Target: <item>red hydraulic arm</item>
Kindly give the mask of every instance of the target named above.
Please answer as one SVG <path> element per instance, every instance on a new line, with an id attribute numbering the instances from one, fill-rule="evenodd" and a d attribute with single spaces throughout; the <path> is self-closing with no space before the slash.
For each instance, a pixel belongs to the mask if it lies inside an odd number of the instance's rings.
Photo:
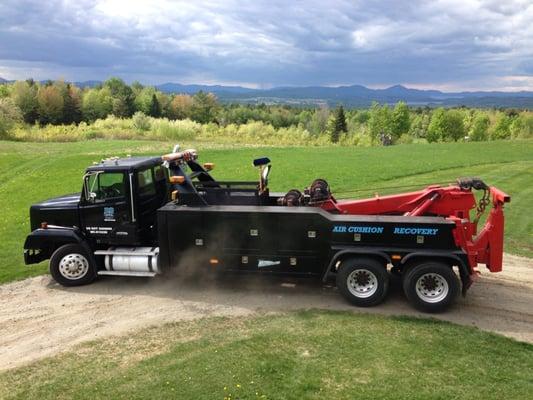
<path id="1" fill-rule="evenodd" d="M 358 200 L 337 201 L 333 198 L 322 203 L 321 207 L 327 211 L 345 214 L 370 215 L 398 215 L 415 216 L 430 215 L 447 217 L 451 216 L 455 216 L 459 218 L 464 218 L 468 216 L 471 209 L 475 208 L 476 204 L 475 197 L 471 191 L 462 189 L 458 186 L 451 186 L 443 187 L 435 185 L 426 188 L 420 191 L 384 196 L 377 195 L 373 198 Z"/>
<path id="2" fill-rule="evenodd" d="M 438 185 L 429 186 L 422 190 L 413 192 L 384 196 L 377 196 L 367 199 L 338 201 L 332 197 L 316 205 L 330 212 L 343 214 L 364 215 L 440 216 L 452 220 L 456 225 L 454 232 L 455 243 L 466 252 L 469 260 L 471 272 L 475 272 L 475 268 L 479 262 L 486 265 L 491 272 L 499 272 L 502 268 L 504 222 L 503 204 L 510 201 L 510 196 L 495 187 L 488 187 L 482 181 L 475 179 L 460 180 L 457 184 L 443 187 Z M 485 224 L 478 235 L 477 230 L 478 219 L 488 204 L 492 206 Z M 477 203 L 471 188 L 484 190 L 484 197 Z M 470 212 L 477 208 L 477 213 L 475 219 L 471 221 Z"/>
<path id="3" fill-rule="evenodd" d="M 477 221 L 469 224 L 473 226 L 474 231 L 470 235 L 467 224 L 463 221 L 456 221 L 457 228 L 455 231 L 456 237 L 456 241 L 467 246 L 460 246 L 464 248 L 468 255 L 471 268 L 474 269 L 477 263 L 485 264 L 490 272 L 500 272 L 502 269 L 504 226 L 504 213 L 503 211 L 504 203 L 510 202 L 510 196 L 495 187 L 490 187 L 491 203 L 492 206 L 488 217 L 481 231 L 474 237 L 471 236 L 476 233 Z"/>

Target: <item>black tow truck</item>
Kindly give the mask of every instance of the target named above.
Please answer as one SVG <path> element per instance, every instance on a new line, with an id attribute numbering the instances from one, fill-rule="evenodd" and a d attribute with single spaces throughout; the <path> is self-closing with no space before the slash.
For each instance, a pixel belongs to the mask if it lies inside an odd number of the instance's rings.
<path id="1" fill-rule="evenodd" d="M 456 233 L 459 223 L 466 223 L 467 215 L 449 215 L 451 209 L 468 211 L 476 206 L 471 193 L 472 184 L 445 188 L 436 187 L 403 195 L 348 202 L 337 201 L 332 195 L 326 181 L 317 178 L 304 192 L 294 189 L 286 193 L 271 193 L 268 187 L 270 161 L 267 157 L 254 160 L 254 165 L 259 168 L 259 179 L 253 182 L 219 181 L 211 176 L 212 163 L 200 164 L 196 150 L 180 151 L 178 146 L 166 156 L 110 158 L 88 167 L 84 175 L 81 193 L 52 199 L 30 206 L 31 232 L 24 244 L 25 264 L 34 264 L 50 259 L 50 273 L 63 286 L 85 285 L 104 275 L 152 277 L 185 265 L 192 266 L 202 272 L 277 274 L 314 277 L 323 281 L 336 280 L 339 291 L 356 306 L 371 306 L 379 303 L 386 297 L 391 272 L 402 276 L 405 293 L 414 306 L 425 311 L 440 311 L 451 304 L 461 289 L 460 277 L 464 293 L 475 275 L 468 243 L 463 246 Z M 497 258 L 491 268 L 497 269 Z"/>

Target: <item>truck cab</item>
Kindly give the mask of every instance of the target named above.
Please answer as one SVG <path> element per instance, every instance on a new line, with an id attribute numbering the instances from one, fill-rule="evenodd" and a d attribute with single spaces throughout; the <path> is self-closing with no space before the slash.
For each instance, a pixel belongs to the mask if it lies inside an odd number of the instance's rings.
<path id="1" fill-rule="evenodd" d="M 82 189 L 80 193 L 53 198 L 30 206 L 30 216 L 32 233 L 26 239 L 24 255 L 27 264 L 37 263 L 52 257 L 53 253 L 62 245 L 75 243 L 85 246 L 90 246 L 91 250 L 106 249 L 112 246 L 154 246 L 157 238 L 156 215 L 159 208 L 169 200 L 168 170 L 162 166 L 162 157 L 128 157 L 123 159 L 113 158 L 104 160 L 87 168 L 83 177 Z"/>
<path id="2" fill-rule="evenodd" d="M 149 158 L 141 157 L 107 161 L 87 169 L 83 182 L 83 190 L 80 197 L 79 209 L 80 223 L 85 235 L 99 244 L 112 245 L 153 245 L 156 237 L 156 210 L 168 201 L 168 184 L 167 169 L 162 167 L 160 158 Z"/>

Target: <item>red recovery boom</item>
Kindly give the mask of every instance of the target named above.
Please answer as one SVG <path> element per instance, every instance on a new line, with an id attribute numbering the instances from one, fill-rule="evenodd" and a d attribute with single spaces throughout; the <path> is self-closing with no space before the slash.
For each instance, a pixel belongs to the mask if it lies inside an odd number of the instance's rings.
<path id="1" fill-rule="evenodd" d="M 429 186 L 422 190 L 394 195 L 382 196 L 367 199 L 338 201 L 332 196 L 318 204 L 324 210 L 335 213 L 359 215 L 393 215 L 416 216 L 441 216 L 455 223 L 454 237 L 456 244 L 464 250 L 468 257 L 471 271 L 474 272 L 478 263 L 485 264 L 492 273 L 502 271 L 504 220 L 503 209 L 504 203 L 510 202 L 510 196 L 495 187 L 490 187 L 477 178 L 459 179 L 456 185 L 443 186 L 435 185 Z M 487 205 L 491 205 L 490 213 L 481 231 L 477 232 L 478 222 Z M 482 190 L 484 194 L 478 203 L 471 189 Z M 476 215 L 472 221 L 470 213 L 476 208 Z"/>

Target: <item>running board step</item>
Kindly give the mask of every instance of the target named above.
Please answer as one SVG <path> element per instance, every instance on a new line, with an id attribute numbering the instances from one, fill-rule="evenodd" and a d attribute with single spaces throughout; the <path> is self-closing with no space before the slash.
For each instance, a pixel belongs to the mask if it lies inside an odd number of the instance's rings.
<path id="1" fill-rule="evenodd" d="M 102 275 L 121 276 L 144 277 L 153 277 L 157 275 L 157 273 L 153 272 L 130 271 L 114 271 L 102 270 L 97 272 L 98 275 Z"/>
<path id="2" fill-rule="evenodd" d="M 138 252 L 132 251 L 118 251 L 102 250 L 98 250 L 93 253 L 96 255 L 102 255 L 123 256 L 157 256 L 158 254 L 158 250 L 156 251 L 148 252 L 136 251 Z"/>

